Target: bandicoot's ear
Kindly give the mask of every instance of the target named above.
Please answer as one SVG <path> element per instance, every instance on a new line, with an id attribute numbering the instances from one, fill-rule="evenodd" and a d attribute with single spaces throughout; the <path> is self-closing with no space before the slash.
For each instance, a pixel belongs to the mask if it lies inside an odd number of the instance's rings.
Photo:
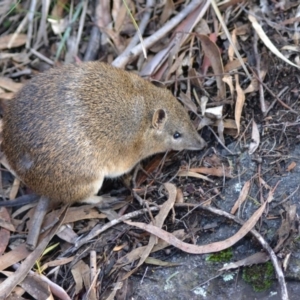
<path id="1" fill-rule="evenodd" d="M 162 130 L 167 119 L 167 117 L 166 113 L 164 109 L 158 109 L 154 112 L 152 120 L 152 125 L 155 129 Z"/>

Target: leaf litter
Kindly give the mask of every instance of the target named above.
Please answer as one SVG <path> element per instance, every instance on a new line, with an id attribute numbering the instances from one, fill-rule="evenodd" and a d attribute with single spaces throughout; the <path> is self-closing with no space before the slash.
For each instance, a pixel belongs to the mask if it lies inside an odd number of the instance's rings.
<path id="1" fill-rule="evenodd" d="M 17 286 L 34 299 L 57 297 L 66 299 L 89 295 L 93 299 L 108 299 L 119 293 L 133 276 L 147 263 L 170 267 L 178 265 L 152 255 L 171 245 L 185 252 L 196 253 L 209 253 L 232 247 L 250 232 L 256 237 L 266 251 L 257 253 L 233 263 L 226 269 L 258 263 L 271 259 L 277 272 L 282 299 L 287 299 L 287 292 L 280 265 L 274 253 L 283 255 L 293 239 L 297 220 L 296 210 L 288 194 L 281 204 L 281 214 L 277 213 L 275 219 L 282 219 L 275 238 L 277 242 L 273 252 L 265 239 L 252 228 L 258 224 L 272 218 L 270 214 L 271 199 L 276 191 L 277 183 L 267 184 L 277 173 L 292 172 L 297 169 L 298 161 L 288 157 L 287 153 L 297 141 L 299 124 L 298 81 L 288 80 L 287 71 L 295 78 L 299 77 L 299 58 L 297 29 L 299 5 L 288 5 L 290 0 L 259 7 L 260 1 L 229 1 L 225 3 L 192 0 L 185 5 L 172 1 L 166 1 L 153 9 L 153 1 L 126 1 L 130 14 L 122 1 L 107 2 L 79 1 L 42 2 L 37 4 L 33 1 L 16 1 L 10 6 L 5 0 L 0 7 L 1 24 L 0 31 L 0 98 L 4 105 L 32 76 L 61 63 L 99 59 L 138 73 L 151 80 L 160 82 L 176 94 L 191 115 L 193 122 L 210 146 L 201 153 L 170 153 L 150 158 L 137 173 L 136 177 L 108 183 L 105 191 L 126 197 L 124 202 L 113 207 L 120 220 L 107 222 L 107 214 L 100 213 L 91 205 L 74 206 L 67 209 L 55 208 L 46 215 L 38 247 L 31 253 L 24 247 L 24 238 L 30 227 L 34 209 L 31 204 L 16 210 L 1 208 L 0 213 L 0 268 L 2 275 L 1 291 L 8 296 Z M 241 228 L 229 238 L 199 246 L 192 236 L 194 226 L 191 219 L 207 206 L 201 206 L 215 198 L 221 205 L 227 182 L 238 178 L 244 178 L 239 195 L 231 201 L 230 213 L 239 215 Z M 13 199 L 19 195 L 32 193 L 3 169 L 1 175 L 2 197 Z M 230 156 L 241 156 L 246 149 L 257 164 L 256 174 L 250 174 L 252 179 L 242 177 L 247 171 Z M 183 229 L 177 221 L 182 211 L 187 212 L 191 203 L 195 207 L 187 215 Z M 141 210 L 135 199 L 146 200 L 147 206 Z M 139 34 L 132 22 L 132 17 L 136 20 Z M 254 204 L 260 206 L 253 210 L 247 209 Z M 117 283 L 116 288 L 110 291 L 111 283 Z M 209 214 L 221 217 L 213 209 Z M 54 244 L 59 240 L 59 248 L 49 246 Z M 229 156 L 223 155 L 231 145 Z M 174 203 L 179 196 L 184 202 Z M 287 89 L 286 98 L 280 95 Z M 255 197 L 252 189 L 257 189 Z M 147 52 L 147 60 L 143 52 Z"/>

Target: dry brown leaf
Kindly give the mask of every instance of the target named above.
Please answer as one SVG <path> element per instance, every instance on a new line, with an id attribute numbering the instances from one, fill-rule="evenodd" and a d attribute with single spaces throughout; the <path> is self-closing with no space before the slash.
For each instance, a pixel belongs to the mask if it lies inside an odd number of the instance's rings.
<path id="1" fill-rule="evenodd" d="M 71 272 L 75 282 L 75 294 L 78 294 L 83 288 L 83 284 L 86 277 L 86 274 L 90 274 L 90 269 L 88 265 L 81 260 L 80 260 L 72 267 Z"/>
<path id="2" fill-rule="evenodd" d="M 270 260 L 270 258 L 268 254 L 263 252 L 259 252 L 236 262 L 226 264 L 218 271 L 224 271 L 237 268 L 244 266 L 250 266 L 254 264 L 258 264 L 266 262 Z"/>
<path id="3" fill-rule="evenodd" d="M 231 43 L 230 42 L 228 49 L 228 55 L 229 61 L 233 61 L 234 59 L 235 52 L 233 47 Z M 234 44 L 237 49 L 237 41 L 236 30 L 235 28 L 232 32 L 231 36 L 233 44 Z"/>
<path id="4" fill-rule="evenodd" d="M 1 229 L 0 230 L 0 254 L 4 252 L 3 249 L 3 247 L 5 251 L 7 244 L 5 243 L 9 241 L 6 240 L 9 239 L 10 235 L 8 231 L 12 231 L 12 232 L 16 231 L 15 227 L 10 221 L 9 215 L 6 208 L 2 207 L 1 206 L 0 213 L 0 225 Z"/>
<path id="5" fill-rule="evenodd" d="M 205 166 L 222 167 L 224 163 L 222 157 L 218 156 L 220 155 L 213 154 L 209 156 L 207 156 L 203 159 L 203 163 Z"/>
<path id="6" fill-rule="evenodd" d="M 274 247 L 274 252 L 276 253 L 286 245 L 290 241 L 291 243 L 292 233 L 298 230 L 298 225 L 296 225 L 298 221 L 297 212 L 297 205 L 293 204 L 294 205 L 287 205 L 284 207 L 286 211 L 283 219 L 279 229 L 277 230 L 276 234 L 278 238 L 277 239 L 277 244 L 275 248 Z"/>
<path id="7" fill-rule="evenodd" d="M 54 34 L 59 35 L 60 35 L 65 31 L 68 26 L 68 22 L 67 18 L 58 19 L 50 18 L 50 17 L 46 20 L 51 24 L 51 28 Z"/>
<path id="8" fill-rule="evenodd" d="M 57 222 L 63 213 L 63 207 L 61 207 L 60 209 L 54 210 L 47 214 L 43 222 L 43 226 L 47 228 L 50 226 L 51 227 L 54 225 L 52 224 L 57 224 Z M 35 209 L 31 209 L 26 215 L 24 218 L 29 218 L 29 220 L 27 222 L 27 227 L 28 231 L 30 231 L 32 227 L 33 222 L 34 212 Z M 65 217 L 64 219 L 62 222 L 65 221 Z M 66 208 L 66 206 L 64 206 L 65 210 Z M 64 215 L 65 216 L 65 212 Z"/>
<path id="9" fill-rule="evenodd" d="M 240 193 L 239 197 L 232 208 L 230 213 L 233 214 L 235 214 L 237 210 L 240 206 L 246 199 L 248 195 L 250 188 L 251 183 L 250 180 L 248 182 L 247 180 L 243 187 Z"/>
<path id="10" fill-rule="evenodd" d="M 218 98 L 223 100 L 226 96 L 226 88 L 224 83 L 222 79 L 223 78 L 224 70 L 223 64 L 219 48 L 217 46 L 214 42 L 212 42 L 208 36 L 200 34 L 197 34 L 201 42 L 202 47 L 206 57 L 208 57 L 215 74 L 216 74 L 216 79 L 218 90 Z"/>
<path id="11" fill-rule="evenodd" d="M 231 129 L 237 129 L 237 126 L 235 120 L 231 119 L 224 119 L 223 118 L 224 128 Z"/>
<path id="12" fill-rule="evenodd" d="M 204 88 L 203 87 L 202 81 L 200 80 L 199 75 L 200 75 L 194 68 L 190 68 L 188 71 L 188 77 L 192 84 L 193 85 L 197 88 L 200 89 Z"/>
<path id="13" fill-rule="evenodd" d="M 136 186 L 137 188 L 141 186 L 146 180 L 148 177 L 147 173 L 148 174 L 150 174 L 155 171 L 162 162 L 164 155 L 162 154 L 157 154 L 159 155 L 155 155 L 144 167 L 144 170 L 147 172 L 139 172 L 136 182 Z M 169 157 L 170 154 L 169 153 L 167 157 Z"/>
<path id="14" fill-rule="evenodd" d="M 179 99 L 187 108 L 187 109 L 191 111 L 197 115 L 198 115 L 197 107 L 195 103 L 191 100 L 192 99 L 185 94 L 186 93 L 180 92 L 180 96 Z"/>
<path id="15" fill-rule="evenodd" d="M 71 300 L 71 299 L 63 288 L 62 288 L 57 284 L 48 279 L 46 276 L 39 274 L 35 273 L 32 271 L 30 271 L 29 274 L 30 277 L 35 278 L 35 281 L 42 281 L 48 285 L 53 295 L 58 297 L 54 299 L 66 300 Z M 14 290 L 14 295 L 17 295 L 22 296 L 24 293 L 24 289 L 26 288 L 25 285 L 23 290 L 22 288 L 17 286 Z M 11 272 L 4 271 L 7 276 L 11 276 L 14 274 Z M 38 297 L 33 299 L 45 299 L 38 296 L 36 296 Z M 29 288 L 34 286 L 34 284 L 29 284 L 30 286 Z M 20 267 L 20 264 L 16 264 L 16 266 Z M 54 298 L 49 298 L 53 296 L 51 295 L 48 299 L 52 299 Z M 24 299 L 22 298 L 17 298 L 20 299 Z M 12 298 L 8 298 L 6 299 L 10 299 Z M 22 283 L 19 284 L 22 285 Z"/>
<path id="16" fill-rule="evenodd" d="M 206 75 L 208 72 L 209 67 L 213 66 L 212 65 L 209 57 L 207 55 L 206 56 L 204 51 L 203 49 L 204 55 L 201 67 L 201 73 L 202 75 Z M 216 43 L 216 38 L 217 38 L 215 33 L 211 33 L 208 35 L 201 34 L 208 37 L 212 42 Z"/>
<path id="17" fill-rule="evenodd" d="M 61 208 L 61 213 L 56 215 L 58 215 L 58 220 L 54 226 L 50 230 L 46 230 L 45 232 L 41 234 L 38 245 L 33 251 L 27 253 L 26 257 L 22 257 L 22 259 L 25 258 L 23 262 L 19 266 L 17 270 L 10 276 L 0 283 L 0 289 L 2 293 L 8 295 L 12 292 L 16 285 L 17 285 L 23 280 L 34 265 L 37 260 L 42 256 L 42 254 L 60 226 L 66 209 L 66 205 Z M 14 250 L 0 257 L 0 264 L 2 263 L 2 259 L 10 258 L 9 264 L 10 263 L 17 258 L 14 257 L 19 254 L 17 253 L 12 257 L 8 257 Z M 27 250 L 25 244 L 21 245 Z M 18 257 L 16 263 L 20 258 L 20 254 Z M 2 267 L 6 263 L 8 262 L 3 262 Z"/>
<path id="18" fill-rule="evenodd" d="M 262 186 L 263 185 L 264 188 L 268 190 L 271 190 L 271 186 L 268 185 L 265 180 L 261 177 L 259 177 L 259 182 Z"/>
<path id="19" fill-rule="evenodd" d="M 184 203 L 184 198 L 183 193 L 181 188 L 177 188 L 177 190 L 176 201 L 174 202 L 179 203 Z"/>
<path id="20" fill-rule="evenodd" d="M 163 65 L 167 67 L 166 61 L 169 57 L 170 52 L 173 47 L 177 47 L 178 50 L 182 44 L 189 38 L 189 33 L 199 21 L 200 18 L 203 14 L 203 8 L 201 4 L 199 7 L 185 18 L 173 31 L 173 38 L 168 42 L 168 46 L 160 51 L 150 60 L 149 59 L 147 63 L 140 72 L 140 76 L 150 76 L 157 80 L 161 80 L 161 75 L 158 77 L 157 72 L 162 74 L 165 72 L 159 72 L 159 70 Z M 182 40 L 178 41 L 178 34 L 180 34 Z M 153 77 L 154 73 L 156 75 Z"/>
<path id="21" fill-rule="evenodd" d="M 231 96 L 233 99 L 234 93 L 233 79 L 232 76 L 225 74 L 222 80 L 229 86 Z"/>
<path id="22" fill-rule="evenodd" d="M 123 25 L 124 27 L 126 17 L 127 15 L 127 10 L 125 6 L 122 1 L 113 1 L 112 4 L 112 9 L 111 14 L 113 18 L 114 30 L 117 34 L 119 34 L 122 28 Z M 126 3 L 129 4 L 130 7 L 131 5 L 129 2 Z"/>
<path id="23" fill-rule="evenodd" d="M 51 12 L 51 16 L 54 18 L 59 19 L 63 17 L 64 11 L 65 6 L 68 4 L 68 0 L 61 0 L 59 1 L 54 5 L 52 10 Z"/>
<path id="24" fill-rule="evenodd" d="M 24 221 L 27 217 L 27 216 L 32 217 L 34 209 L 29 210 L 31 209 L 29 208 L 34 208 L 36 205 L 36 203 L 30 203 L 32 204 L 25 205 L 21 207 L 15 211 L 14 212 L 12 215 L 12 217 L 15 223 L 17 220 L 16 218 L 21 214 L 22 214 L 27 211 L 26 215 L 23 218 Z"/>
<path id="25" fill-rule="evenodd" d="M 219 119 L 216 123 L 217 127 L 217 130 L 219 138 L 224 145 L 225 145 L 224 130 L 224 124 L 222 118 L 220 121 Z"/>
<path id="26" fill-rule="evenodd" d="M 16 299 L 14 299 L 16 298 L 11 296 L 13 295 L 9 295 L 8 297 L 1 297 L 2 295 L 0 294 L 0 300 L 25 300 L 26 299 L 22 297 L 25 292 L 25 290 L 20 286 L 16 286 L 13 291 L 14 296 L 20 296 Z M 11 271 L 0 271 L 1 275 L 3 275 L 7 277 L 12 276 L 14 273 Z M 0 283 L 3 282 L 4 279 L 2 277 Z"/>
<path id="27" fill-rule="evenodd" d="M 255 225 L 261 216 L 265 209 L 266 204 L 270 201 L 267 201 L 262 204 L 260 208 L 256 210 L 249 220 L 245 222 L 238 232 L 229 238 L 223 241 L 217 242 L 202 246 L 199 246 L 183 242 L 176 238 L 171 234 L 155 226 L 148 224 L 137 222 L 123 221 L 128 225 L 137 227 L 153 234 L 169 243 L 175 247 L 185 252 L 193 254 L 201 254 L 217 252 L 221 251 L 230 247 L 236 243 L 246 235 Z M 272 195 L 269 195 L 271 202 Z"/>
<path id="28" fill-rule="evenodd" d="M 52 267 L 61 266 L 69 263 L 75 259 L 75 256 L 71 256 L 73 257 L 63 258 L 47 262 L 40 267 L 41 272 L 43 273 L 47 268 Z"/>
<path id="29" fill-rule="evenodd" d="M 5 77 L 0 77 L 0 87 L 8 91 L 10 91 L 15 93 L 20 90 L 23 86 L 23 84 L 22 83 L 18 83 L 9 78 Z"/>
<path id="30" fill-rule="evenodd" d="M 219 106 L 208 108 L 205 110 L 205 116 L 213 120 L 221 120 L 223 116 L 223 105 L 222 105 L 220 106 Z"/>
<path id="31" fill-rule="evenodd" d="M 251 27 L 249 23 L 246 23 L 237 27 L 236 28 L 236 35 L 240 37 L 244 36 L 248 36 L 247 37 L 251 34 Z"/>
<path id="32" fill-rule="evenodd" d="M 200 103 L 201 115 L 204 116 L 205 114 L 206 109 L 208 101 L 209 100 L 208 97 L 203 95 L 203 96 L 200 97 Z M 196 95 L 195 98 L 197 99 Z"/>
<path id="33" fill-rule="evenodd" d="M 124 244 L 117 245 L 114 247 L 112 251 L 116 252 L 120 251 L 126 247 L 127 247 L 127 243 L 122 243 Z"/>
<path id="34" fill-rule="evenodd" d="M 159 211 L 159 212 L 155 218 L 155 225 L 160 228 L 163 226 L 164 222 L 170 211 L 174 206 L 176 199 L 177 190 L 175 186 L 176 185 L 174 185 L 170 183 L 165 183 L 165 187 L 168 192 L 168 200 L 164 202 Z M 151 235 L 148 244 L 144 250 L 136 267 L 125 275 L 122 279 L 123 280 L 127 279 L 127 278 L 135 272 L 138 268 L 138 267 L 142 265 L 148 257 L 157 242 L 157 238 L 155 235 Z"/>
<path id="35" fill-rule="evenodd" d="M 255 13 L 251 12 L 248 15 L 248 17 L 251 22 L 253 27 L 260 38 L 261 40 L 270 51 L 284 61 L 292 66 L 299 68 L 299 66 L 295 64 L 288 59 L 278 50 L 265 33 L 260 24 L 258 23 L 256 18 L 255 17 Z"/>
<path id="36" fill-rule="evenodd" d="M 201 173 L 214 176 L 221 177 L 226 177 L 231 178 L 233 177 L 231 173 L 231 168 L 229 167 L 225 167 L 224 165 L 224 168 L 220 167 L 216 167 L 206 168 L 208 167 L 191 168 L 190 171 L 193 172 Z"/>
<path id="37" fill-rule="evenodd" d="M 228 62 L 224 67 L 224 72 L 227 73 L 231 72 L 238 69 L 242 67 L 241 61 L 237 59 L 235 59 L 233 60 Z M 243 58 L 242 60 L 245 64 L 247 62 L 247 58 Z M 224 79 L 223 80 L 224 82 Z"/>
<path id="38" fill-rule="evenodd" d="M 59 238 L 71 244 L 75 240 L 79 237 L 78 236 L 73 230 L 73 229 L 68 226 L 64 225 L 62 225 L 59 230 L 56 234 Z"/>
<path id="39" fill-rule="evenodd" d="M 168 67 L 169 71 L 168 69 L 167 73 L 165 77 L 165 80 L 169 81 L 171 77 L 174 72 L 177 72 L 178 74 L 178 69 L 179 71 L 183 63 L 183 60 L 186 54 L 187 53 L 183 52 L 175 59 L 173 61 L 173 65 L 171 61 L 171 63 L 172 65 Z M 172 52 L 170 52 L 169 56 L 173 57 Z M 179 50 L 174 54 L 178 55 L 177 54 Z M 175 49 L 174 47 L 173 49 Z"/>
<path id="40" fill-rule="evenodd" d="M 27 250 L 25 243 L 18 245 L 16 248 L 0 256 L 0 271 L 4 270 L 14 264 L 22 260 L 28 256 L 31 252 Z"/>
<path id="41" fill-rule="evenodd" d="M 165 24 L 165 22 L 169 20 L 170 16 L 174 13 L 175 6 L 173 0 L 166 0 L 163 9 L 162 13 L 159 20 L 160 24 Z"/>
<path id="42" fill-rule="evenodd" d="M 5 251 L 7 247 L 10 240 L 10 232 L 8 231 L 15 231 L 15 229 L 13 225 L 11 224 L 10 217 L 6 208 L 2 207 L 0 209 L 0 255 L 2 255 Z"/>
<path id="43" fill-rule="evenodd" d="M 245 95 L 239 84 L 239 78 L 238 74 L 235 74 L 236 88 L 237 96 L 235 110 L 235 120 L 237 127 L 237 132 L 238 130 L 237 136 L 239 135 L 240 131 L 240 122 L 243 108 L 245 100 Z"/>
<path id="44" fill-rule="evenodd" d="M 20 181 L 16 176 L 15 178 L 11 188 L 9 195 L 9 199 L 12 200 L 16 198 L 20 185 L 21 182 Z"/>
<path id="45" fill-rule="evenodd" d="M 286 45 L 282 47 L 281 50 L 284 50 L 296 52 L 300 52 L 300 48 L 299 45 Z"/>
<path id="46" fill-rule="evenodd" d="M 163 261 L 152 257 L 147 257 L 145 261 L 145 263 L 158 266 L 170 267 L 174 266 L 178 266 L 181 264 L 179 263 L 175 263 Z"/>
<path id="47" fill-rule="evenodd" d="M 51 25 L 52 31 L 53 29 L 54 34 L 59 35 L 63 33 L 66 29 L 68 25 L 68 17 L 65 17 L 64 19 L 64 8 L 66 4 L 67 6 L 68 0 L 60 0 L 54 5 L 50 15 L 47 20 Z"/>
<path id="48" fill-rule="evenodd" d="M 27 36 L 28 35 L 19 33 L 20 34 L 12 34 L 4 35 L 0 37 L 0 50 L 8 49 L 22 46 L 23 45 L 26 43 Z"/>
<path id="49" fill-rule="evenodd" d="M 84 206 L 76 207 L 70 207 L 67 212 L 66 216 L 63 223 L 66 224 L 75 222 L 80 220 L 89 219 L 105 219 L 106 217 L 107 216 L 103 213 L 101 213 L 95 208 L 94 208 L 90 205 L 82 205 Z"/>
<path id="50" fill-rule="evenodd" d="M 212 125 L 217 127 L 218 134 L 219 138 L 224 145 L 225 142 L 224 137 L 223 132 L 224 134 L 224 126 L 222 118 L 223 116 L 223 106 L 215 106 L 217 107 L 207 108 L 205 111 L 205 117 L 203 118 L 198 126 L 198 130 L 199 128 L 199 127 L 204 125 L 207 120 L 205 119 L 211 119 L 211 122 L 207 122 L 209 123 L 213 124 Z"/>
<path id="51" fill-rule="evenodd" d="M 204 116 L 201 120 L 197 128 L 197 131 L 201 129 L 206 126 L 211 125 L 213 125 L 215 122 L 216 121 L 212 120 L 209 118 L 208 117 Z"/>
<path id="52" fill-rule="evenodd" d="M 228 0 L 226 1 L 221 1 L 223 2 L 219 4 L 219 8 L 220 10 L 224 10 L 229 7 L 232 6 L 233 6 L 239 3 L 241 3 L 245 0 Z"/>
<path id="53" fill-rule="evenodd" d="M 251 136 L 252 140 L 249 146 L 249 154 L 253 154 L 257 149 L 260 143 L 260 136 L 259 132 L 258 127 L 255 121 L 253 119 L 252 126 L 252 134 Z"/>
<path id="54" fill-rule="evenodd" d="M 114 268 L 118 268 L 128 264 L 132 264 L 135 260 L 140 259 L 140 258 L 142 254 L 145 250 L 147 246 L 141 246 L 143 247 L 136 248 L 131 251 L 124 256 L 120 258 L 119 258 L 114 267 Z M 167 243 L 167 242 L 159 238 L 157 243 L 153 248 L 151 252 L 152 253 L 164 249 L 169 246 L 171 245 Z M 177 238 L 181 240 L 183 240 L 186 236 L 186 235 L 185 231 L 181 229 L 181 230 L 174 231 L 172 234 Z"/>
<path id="55" fill-rule="evenodd" d="M 41 299 L 54 300 L 54 298 L 49 288 L 49 285 L 44 281 L 37 276 L 34 276 L 28 275 L 20 284 L 23 289 L 35 299 Z"/>
<path id="56" fill-rule="evenodd" d="M 286 170 L 288 172 L 292 171 L 297 165 L 296 162 L 295 163 L 294 161 L 290 163 Z"/>
<path id="57" fill-rule="evenodd" d="M 259 83 L 256 77 L 252 78 L 252 79 L 250 83 L 246 89 L 244 91 L 245 94 L 254 92 L 258 91 L 259 87 Z"/>
<path id="58" fill-rule="evenodd" d="M 205 180 L 211 182 L 212 182 L 214 181 L 205 176 L 197 173 L 195 172 L 188 171 L 184 170 L 180 170 L 177 174 L 177 176 L 186 177 L 184 176 L 188 177 L 192 177 Z"/>

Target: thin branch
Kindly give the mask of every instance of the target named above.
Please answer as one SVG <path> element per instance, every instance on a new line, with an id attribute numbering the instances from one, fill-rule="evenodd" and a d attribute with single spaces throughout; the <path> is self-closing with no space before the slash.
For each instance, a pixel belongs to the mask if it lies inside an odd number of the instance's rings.
<path id="1" fill-rule="evenodd" d="M 191 13 L 200 5 L 204 4 L 202 14 L 204 14 L 210 4 L 210 1 L 198 0 L 193 0 L 181 11 L 154 34 L 144 40 L 144 47 L 147 49 L 153 45 L 167 34 L 185 18 Z M 122 68 L 132 59 L 136 57 L 142 53 L 143 49 L 141 43 L 136 46 L 132 48 L 130 52 L 126 54 L 122 54 L 113 61 L 112 65 L 117 67 Z"/>

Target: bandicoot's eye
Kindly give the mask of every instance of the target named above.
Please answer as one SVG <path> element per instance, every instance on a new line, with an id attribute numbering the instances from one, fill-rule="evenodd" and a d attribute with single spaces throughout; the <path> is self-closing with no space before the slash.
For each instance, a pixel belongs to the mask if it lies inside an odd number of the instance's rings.
<path id="1" fill-rule="evenodd" d="M 173 136 L 174 139 L 177 139 L 181 137 L 181 134 L 180 133 L 176 131 Z"/>

